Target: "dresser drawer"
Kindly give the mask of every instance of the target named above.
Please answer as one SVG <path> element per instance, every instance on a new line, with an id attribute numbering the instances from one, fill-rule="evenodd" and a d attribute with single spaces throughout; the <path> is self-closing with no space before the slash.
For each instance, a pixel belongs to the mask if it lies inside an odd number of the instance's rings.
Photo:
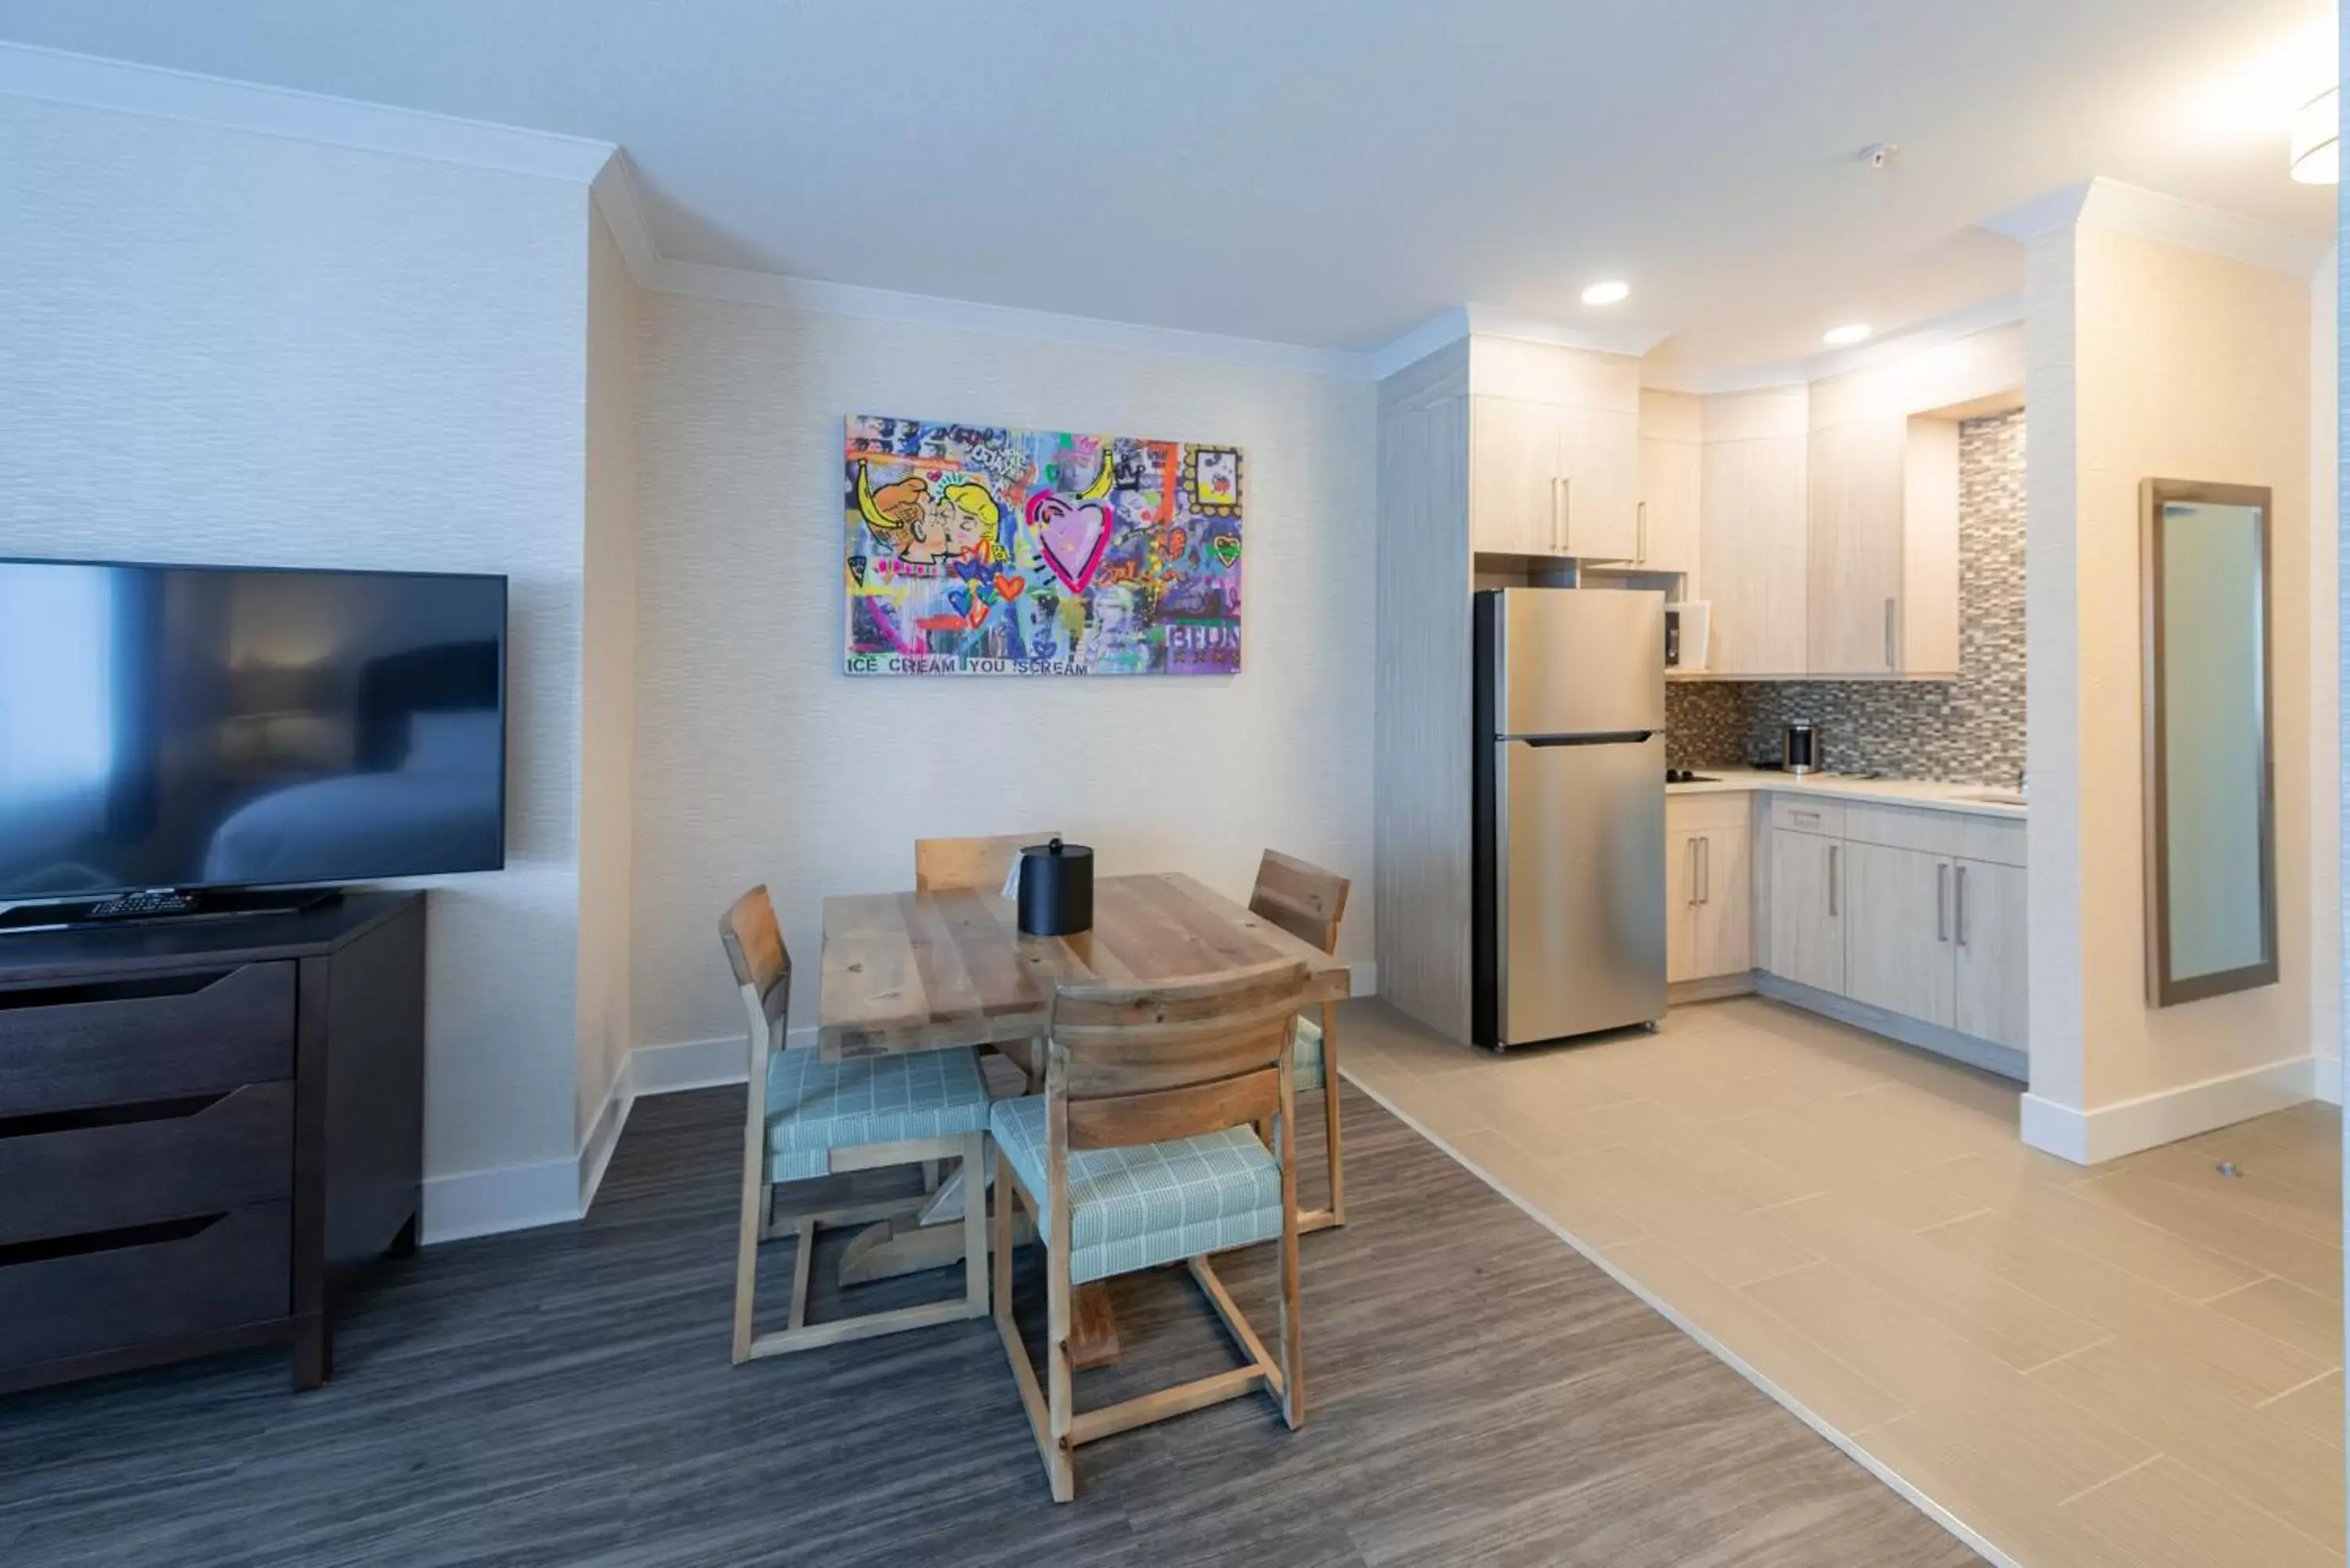
<path id="1" fill-rule="evenodd" d="M 36 1242 L 0 1249 L 0 1369 L 108 1351 L 284 1318 L 290 1310 L 290 1205 L 278 1200 L 223 1214 L 57 1242 Z"/>
<path id="2" fill-rule="evenodd" d="M 0 992 L 0 1117 L 195 1094 L 292 1077 L 295 1033 L 295 965 L 290 962 L 266 962 L 207 972 Z"/>
<path id="3" fill-rule="evenodd" d="M 0 1245 L 218 1213 L 289 1195 L 292 1187 L 294 1084 L 281 1082 L 244 1086 L 228 1093 L 88 1112 L 0 1118 Z"/>

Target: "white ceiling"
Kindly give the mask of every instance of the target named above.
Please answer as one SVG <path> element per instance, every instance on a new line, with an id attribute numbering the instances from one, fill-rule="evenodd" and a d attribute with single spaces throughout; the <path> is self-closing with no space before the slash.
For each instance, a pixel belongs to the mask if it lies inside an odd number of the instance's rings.
<path id="1" fill-rule="evenodd" d="M 1815 354 L 1823 327 L 1857 318 L 1889 332 L 1954 313 L 2019 286 L 2019 247 L 1972 225 L 2052 189 L 2101 174 L 2316 236 L 2332 233 L 2334 192 L 2289 181 L 2283 146 L 2293 109 L 2335 78 L 2329 0 L 962 0 L 819 4 L 740 0 L 0 0 L 0 38 L 617 141 L 634 162 L 655 243 L 665 257 L 851 285 L 1342 350 L 1371 350 L 1457 304 L 1669 334 L 1657 358 L 1669 379 L 1711 375 Z M 1578 303 L 1582 285 L 1610 275 L 1632 280 L 1633 299 L 1603 314 Z M 1873 174 L 1856 155 L 1877 140 L 1901 145 L 1892 169 Z"/>

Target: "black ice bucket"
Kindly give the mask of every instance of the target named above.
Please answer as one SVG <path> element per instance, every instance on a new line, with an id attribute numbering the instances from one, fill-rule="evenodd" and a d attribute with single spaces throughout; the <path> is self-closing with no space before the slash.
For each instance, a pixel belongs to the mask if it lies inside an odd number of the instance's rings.
<path id="1" fill-rule="evenodd" d="M 1021 855 L 1017 904 L 1019 931 L 1031 936 L 1065 936 L 1089 930 L 1093 920 L 1093 852 L 1088 846 L 1068 844 L 1056 837 L 1045 845 L 1024 846 Z"/>

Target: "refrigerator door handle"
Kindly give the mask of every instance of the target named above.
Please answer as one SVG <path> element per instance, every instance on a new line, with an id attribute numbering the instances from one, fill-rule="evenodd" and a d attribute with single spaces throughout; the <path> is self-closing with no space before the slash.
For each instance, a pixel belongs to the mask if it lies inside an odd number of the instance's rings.
<path id="1" fill-rule="evenodd" d="M 1496 739 L 1516 742 L 1537 748 L 1643 743 L 1660 732 L 1649 730 L 1634 730 L 1564 735 L 1527 736 L 1501 736 Z"/>

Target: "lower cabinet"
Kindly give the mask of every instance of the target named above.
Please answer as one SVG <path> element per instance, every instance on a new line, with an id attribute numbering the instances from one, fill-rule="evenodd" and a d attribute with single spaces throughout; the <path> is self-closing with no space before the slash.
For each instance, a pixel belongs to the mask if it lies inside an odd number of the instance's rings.
<path id="1" fill-rule="evenodd" d="M 1734 803 L 1738 821 L 1715 812 L 1709 819 L 1688 824 L 1669 809 L 1668 836 L 1668 981 L 1674 983 L 1747 972 L 1755 965 L 1752 946 L 1752 864 L 1751 830 L 1742 819 L 1747 807 L 1743 795 L 1715 798 Z"/>
<path id="2" fill-rule="evenodd" d="M 1952 926 L 1955 958 L 1955 1028 L 1964 1033 L 2021 1050 L 2026 1048 L 2028 1007 L 2027 878 L 2022 867 L 1962 859 L 1954 864 Z"/>
<path id="3" fill-rule="evenodd" d="M 1767 970 L 1783 979 L 1837 994 L 1845 994 L 1846 968 L 1843 882 L 1845 845 L 1838 839 L 1775 826 L 1771 828 L 1770 926 Z"/>
<path id="4" fill-rule="evenodd" d="M 1776 825 L 1806 815 L 1784 805 L 1774 809 L 1769 835 L 1767 972 L 1813 989 L 2019 1051 L 2028 1049 L 2027 875 L 2022 826 L 1955 814 L 1856 805 L 1838 817 L 1812 813 L 1821 830 Z"/>
<path id="5" fill-rule="evenodd" d="M 1949 1028 L 1953 1027 L 1955 979 L 1951 924 L 1952 862 L 1918 850 L 1866 843 L 1846 844 L 1846 894 L 1851 917 L 1846 931 L 1845 993 L 1855 1001 Z"/>

